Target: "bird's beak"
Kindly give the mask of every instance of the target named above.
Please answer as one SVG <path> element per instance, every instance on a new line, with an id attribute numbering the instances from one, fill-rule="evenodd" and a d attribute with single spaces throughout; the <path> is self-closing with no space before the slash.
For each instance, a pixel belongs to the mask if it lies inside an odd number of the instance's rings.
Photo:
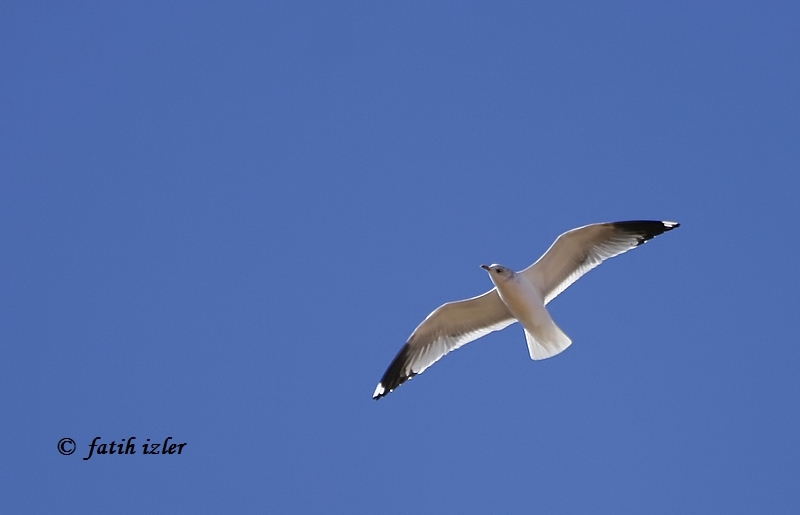
<path id="1" fill-rule="evenodd" d="M 482 263 L 481 268 L 487 271 L 491 270 L 489 269 L 491 268 L 487 265 L 483 264 Z"/>

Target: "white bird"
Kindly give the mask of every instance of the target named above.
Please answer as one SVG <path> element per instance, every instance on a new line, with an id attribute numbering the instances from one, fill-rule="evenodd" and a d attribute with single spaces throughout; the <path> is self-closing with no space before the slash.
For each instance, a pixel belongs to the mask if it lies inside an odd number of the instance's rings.
<path id="1" fill-rule="evenodd" d="M 544 306 L 582 276 L 605 260 L 623 253 L 663 233 L 680 226 L 674 221 L 623 221 L 587 225 L 562 233 L 547 251 L 532 265 L 519 273 L 497 264 L 480 266 L 488 273 L 495 288 L 477 297 L 445 304 L 436 309 L 417 327 L 391 363 L 373 393 L 374 400 L 381 398 L 414 376 L 421 373 L 449 352 L 494 331 L 498 331 L 517 321 L 523 326 L 531 360 L 541 360 L 557 355 L 571 345 L 572 341 L 552 320 Z"/>

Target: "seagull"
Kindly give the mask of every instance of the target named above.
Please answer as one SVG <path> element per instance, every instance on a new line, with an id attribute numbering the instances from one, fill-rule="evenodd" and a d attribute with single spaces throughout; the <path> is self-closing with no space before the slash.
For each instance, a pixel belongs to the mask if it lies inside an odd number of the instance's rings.
<path id="1" fill-rule="evenodd" d="M 553 321 L 545 306 L 579 278 L 605 260 L 626 252 L 665 232 L 680 226 L 678 222 L 638 220 L 591 224 L 570 230 L 560 235 L 546 252 L 534 264 L 519 273 L 498 264 L 480 265 L 488 274 L 494 286 L 490 291 L 473 298 L 447 303 L 434 310 L 414 331 L 389 366 L 373 393 L 373 399 L 379 399 L 416 375 L 421 373 L 451 351 L 494 331 L 498 331 L 516 322 L 522 324 L 531 360 L 542 360 L 560 354 L 573 342 Z"/>

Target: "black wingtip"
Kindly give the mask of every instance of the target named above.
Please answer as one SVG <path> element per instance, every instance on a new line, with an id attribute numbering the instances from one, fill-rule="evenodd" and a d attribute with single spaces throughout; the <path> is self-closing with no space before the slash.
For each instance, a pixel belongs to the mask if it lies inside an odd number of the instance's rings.
<path id="1" fill-rule="evenodd" d="M 625 221 L 611 223 L 617 229 L 634 235 L 639 239 L 638 244 L 640 245 L 657 236 L 680 226 L 679 222 L 665 221 L 637 220 Z"/>
<path id="2" fill-rule="evenodd" d="M 387 395 L 399 386 L 416 375 L 408 365 L 410 358 L 410 346 L 406 343 L 398 353 L 387 369 L 380 381 L 373 395 L 373 399 L 377 400 Z"/>

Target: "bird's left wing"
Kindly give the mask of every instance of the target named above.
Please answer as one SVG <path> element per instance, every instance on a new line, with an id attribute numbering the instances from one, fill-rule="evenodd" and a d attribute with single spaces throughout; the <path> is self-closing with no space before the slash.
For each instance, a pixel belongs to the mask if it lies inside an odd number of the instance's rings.
<path id="1" fill-rule="evenodd" d="M 679 226 L 678 222 L 662 221 L 625 221 L 593 224 L 570 230 L 560 235 L 544 255 L 532 265 L 521 272 L 522 276 L 532 283 L 540 293 L 546 304 L 586 273 L 597 266 L 605 260 L 628 251 L 663 233 Z"/>
<path id="2" fill-rule="evenodd" d="M 516 321 L 500 297 L 495 288 L 485 294 L 469 299 L 444 304 L 432 312 L 415 330 L 389 366 L 375 390 L 372 398 L 377 399 L 388 394 L 411 377 L 422 372 L 449 352 L 487 334 L 504 328 Z"/>

